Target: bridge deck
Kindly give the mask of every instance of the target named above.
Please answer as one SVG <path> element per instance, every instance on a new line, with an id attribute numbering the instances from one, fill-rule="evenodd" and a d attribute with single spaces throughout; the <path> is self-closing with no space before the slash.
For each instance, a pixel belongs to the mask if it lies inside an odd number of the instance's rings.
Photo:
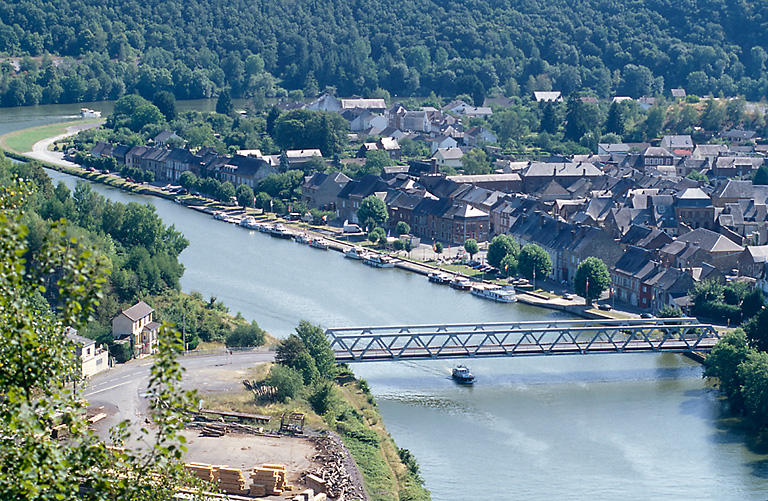
<path id="1" fill-rule="evenodd" d="M 452 324 L 331 329 L 327 331 L 337 362 L 353 362 L 413 359 L 444 359 L 517 356 L 578 355 L 610 353 L 671 352 L 709 351 L 720 337 L 711 325 L 697 323 L 695 319 L 678 319 L 586 320 L 473 324 Z"/>

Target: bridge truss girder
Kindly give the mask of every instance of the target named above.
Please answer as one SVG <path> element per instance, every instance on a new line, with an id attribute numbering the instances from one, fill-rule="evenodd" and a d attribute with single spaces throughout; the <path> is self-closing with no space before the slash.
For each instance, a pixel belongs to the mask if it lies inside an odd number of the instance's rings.
<path id="1" fill-rule="evenodd" d="M 404 325 L 397 326 L 333 328 L 326 331 L 338 362 L 350 362 L 427 359 L 455 359 L 459 358 L 616 353 L 709 351 L 720 337 L 713 326 L 699 323 L 693 318 L 673 319 L 589 320 L 563 320 L 499 323 Z"/>

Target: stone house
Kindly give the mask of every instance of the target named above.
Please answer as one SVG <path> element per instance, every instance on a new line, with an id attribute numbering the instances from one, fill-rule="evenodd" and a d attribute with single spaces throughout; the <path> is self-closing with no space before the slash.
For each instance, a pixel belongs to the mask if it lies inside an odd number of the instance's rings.
<path id="1" fill-rule="evenodd" d="M 154 309 L 144 302 L 140 300 L 138 303 L 123 311 L 112 319 L 112 334 L 114 339 L 123 339 L 128 338 L 132 344 L 135 355 L 148 355 L 153 354 L 156 350 L 158 339 L 159 323 L 153 320 Z"/>
<path id="2" fill-rule="evenodd" d="M 329 173 L 318 172 L 306 177 L 302 186 L 302 198 L 309 208 L 313 208 L 336 211 L 336 205 L 338 194 L 351 179 L 341 172 Z"/>

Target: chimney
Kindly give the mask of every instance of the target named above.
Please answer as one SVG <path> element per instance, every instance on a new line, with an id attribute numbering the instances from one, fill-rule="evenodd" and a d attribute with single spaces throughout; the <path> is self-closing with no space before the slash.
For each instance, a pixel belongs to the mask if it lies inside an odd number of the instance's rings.
<path id="1" fill-rule="evenodd" d="M 437 159 L 433 157 L 432 159 L 431 157 L 431 164 L 432 174 L 435 175 L 439 174 L 438 166 L 437 163 Z"/>

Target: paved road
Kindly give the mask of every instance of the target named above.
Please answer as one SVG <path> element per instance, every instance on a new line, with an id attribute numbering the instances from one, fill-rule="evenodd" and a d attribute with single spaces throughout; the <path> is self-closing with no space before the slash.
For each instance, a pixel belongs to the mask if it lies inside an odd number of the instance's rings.
<path id="1" fill-rule="evenodd" d="M 100 412 L 106 413 L 108 417 L 99 422 L 95 428 L 102 438 L 108 438 L 108 429 L 126 419 L 131 420 L 133 432 L 137 432 L 140 427 L 145 425 L 148 417 L 148 402 L 145 395 L 152 364 L 152 358 L 131 361 L 94 376 L 83 390 L 81 396 L 87 400 L 93 408 L 104 407 Z M 274 352 L 261 350 L 246 352 L 235 352 L 231 355 L 223 352 L 206 355 L 189 355 L 181 359 L 182 365 L 186 370 L 181 384 L 186 389 L 198 389 L 204 396 L 204 392 L 227 391 L 239 388 L 246 371 L 258 364 L 274 360 Z"/>

